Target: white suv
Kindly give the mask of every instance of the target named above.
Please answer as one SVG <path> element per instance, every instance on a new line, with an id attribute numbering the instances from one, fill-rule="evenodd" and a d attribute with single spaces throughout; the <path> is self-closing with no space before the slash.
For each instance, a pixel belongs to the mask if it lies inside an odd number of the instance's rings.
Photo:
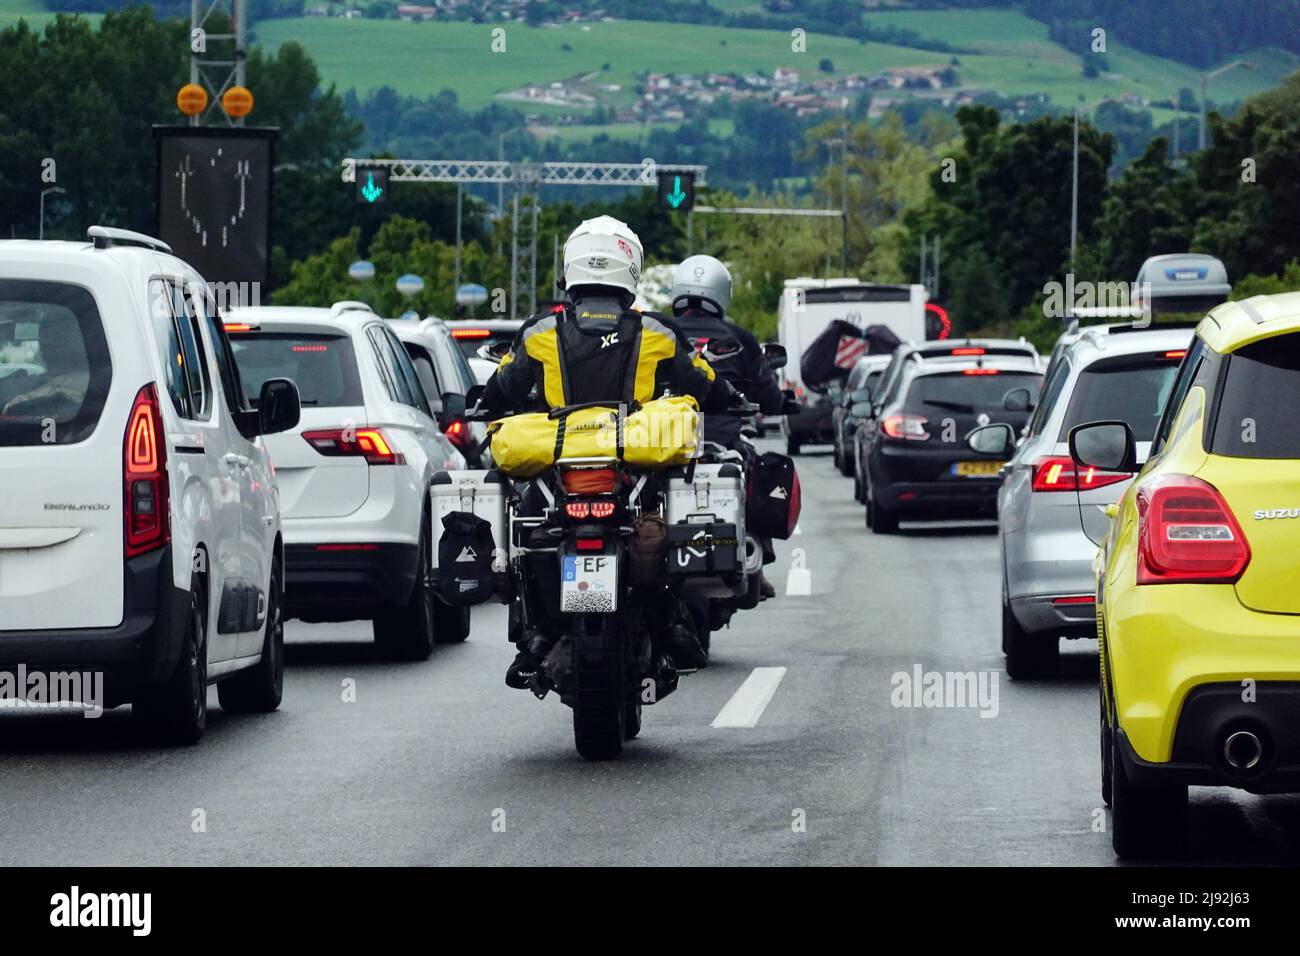
<path id="1" fill-rule="evenodd" d="M 267 306 L 230 311 L 225 325 L 249 395 L 265 380 L 289 377 L 300 389 L 302 410 L 299 427 L 268 440 L 282 496 L 286 561 L 286 603 L 288 615 L 310 622 L 372 619 L 376 643 L 390 656 L 414 661 L 429 658 L 434 642 L 462 641 L 469 633 L 469 609 L 444 605 L 434 594 L 430 578 L 433 541 L 429 517 L 429 486 L 435 471 L 464 469 L 465 460 L 442 433 L 409 356 L 387 323 L 362 303 L 340 302 L 329 308 Z"/>
<path id="2" fill-rule="evenodd" d="M 91 227 L 88 242 L 0 241 L 0 627 L 0 670 L 101 675 L 106 707 L 131 701 L 135 715 L 171 742 L 193 743 L 205 729 L 207 686 L 215 681 L 225 710 L 270 711 L 280 704 L 283 676 L 282 561 L 278 495 L 261 435 L 297 424 L 297 390 L 284 379 L 265 383 L 258 412 L 249 409 L 208 288 L 199 275 L 158 240 L 122 230 Z"/>

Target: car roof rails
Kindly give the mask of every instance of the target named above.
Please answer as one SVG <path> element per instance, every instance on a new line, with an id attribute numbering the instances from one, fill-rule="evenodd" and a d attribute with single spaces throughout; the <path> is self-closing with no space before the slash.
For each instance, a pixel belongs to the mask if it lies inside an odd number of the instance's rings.
<path id="1" fill-rule="evenodd" d="M 1148 331 L 1157 331 L 1165 329 L 1180 329 L 1195 328 L 1200 324 L 1200 319 L 1194 320 L 1166 321 L 1151 320 L 1143 324 L 1135 323 L 1126 323 L 1110 326 L 1109 334 L 1118 334 Z"/>
<path id="2" fill-rule="evenodd" d="M 334 303 L 330 308 L 330 314 L 332 318 L 337 318 L 348 312 L 359 311 L 374 314 L 372 307 L 368 304 L 364 302 L 353 300 L 345 300 Z"/>
<path id="3" fill-rule="evenodd" d="M 154 237 L 129 230 L 98 225 L 93 225 L 87 229 L 87 235 L 96 249 L 105 249 L 117 246 L 138 246 L 164 253 L 171 254 L 172 250 L 168 244 Z"/>

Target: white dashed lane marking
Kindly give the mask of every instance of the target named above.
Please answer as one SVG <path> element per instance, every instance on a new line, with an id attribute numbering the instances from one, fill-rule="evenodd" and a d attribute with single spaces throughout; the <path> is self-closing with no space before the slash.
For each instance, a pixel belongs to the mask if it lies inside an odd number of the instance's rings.
<path id="1" fill-rule="evenodd" d="M 715 728 L 746 728 L 755 726 L 773 697 L 787 671 L 787 667 L 756 667 L 737 690 L 714 719 L 711 726 Z"/>

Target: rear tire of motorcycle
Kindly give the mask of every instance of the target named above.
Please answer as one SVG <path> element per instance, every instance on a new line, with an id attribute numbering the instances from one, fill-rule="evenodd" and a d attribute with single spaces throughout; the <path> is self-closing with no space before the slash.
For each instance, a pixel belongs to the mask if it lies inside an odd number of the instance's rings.
<path id="1" fill-rule="evenodd" d="M 623 733 L 625 741 L 635 739 L 640 733 L 642 721 L 642 704 L 639 702 L 625 705 Z"/>
<path id="2" fill-rule="evenodd" d="M 615 703 L 595 706 L 577 705 L 573 711 L 575 746 L 579 754 L 586 760 L 599 761 L 612 760 L 620 756 L 625 738 L 625 705 Z"/>
<path id="3" fill-rule="evenodd" d="M 573 721 L 575 746 L 579 754 L 586 760 L 613 760 L 621 754 L 625 737 L 626 705 L 623 696 L 623 638 L 615 622 L 607 619 L 610 615 L 599 615 L 607 620 L 594 621 L 582 620 L 571 636 L 576 684 L 573 707 Z M 586 628 L 595 623 L 596 633 L 589 633 Z"/>

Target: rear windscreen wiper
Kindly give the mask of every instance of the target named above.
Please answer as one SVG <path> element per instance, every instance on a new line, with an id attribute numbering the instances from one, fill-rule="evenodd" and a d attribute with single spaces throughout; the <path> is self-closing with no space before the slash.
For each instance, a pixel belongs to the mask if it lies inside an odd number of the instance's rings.
<path id="1" fill-rule="evenodd" d="M 922 403 L 958 412 L 969 413 L 974 412 L 974 406 L 964 403 L 954 402 L 941 400 L 923 399 Z"/>

